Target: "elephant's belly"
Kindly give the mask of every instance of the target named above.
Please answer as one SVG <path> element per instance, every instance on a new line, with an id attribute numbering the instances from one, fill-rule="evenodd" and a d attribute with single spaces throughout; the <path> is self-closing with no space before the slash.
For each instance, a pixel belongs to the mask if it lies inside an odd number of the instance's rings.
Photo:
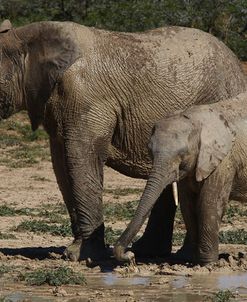
<path id="1" fill-rule="evenodd" d="M 147 179 L 152 166 L 150 157 L 145 157 L 141 159 L 136 160 L 136 158 L 130 155 L 129 156 L 120 152 L 112 146 L 110 153 L 107 160 L 106 165 L 123 174 L 130 177 Z"/>

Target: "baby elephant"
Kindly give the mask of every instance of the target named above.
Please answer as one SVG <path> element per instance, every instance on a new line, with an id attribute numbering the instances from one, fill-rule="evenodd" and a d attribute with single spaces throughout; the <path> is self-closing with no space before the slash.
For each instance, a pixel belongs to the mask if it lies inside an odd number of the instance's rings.
<path id="1" fill-rule="evenodd" d="M 218 260 L 219 228 L 226 204 L 229 198 L 241 201 L 247 201 L 247 93 L 242 93 L 235 98 L 214 104 L 195 106 L 182 112 L 178 112 L 158 122 L 154 127 L 150 143 L 150 147 L 153 157 L 153 167 L 134 217 L 115 245 L 114 250 L 115 257 L 121 261 L 130 261 L 135 255 L 131 252 L 125 253 L 125 249 L 137 233 L 149 214 L 156 201 L 164 189 L 169 191 L 169 200 L 163 200 L 170 203 L 173 198 L 177 199 L 177 183 L 178 185 L 179 199 L 181 203 L 181 209 L 187 230 L 185 241 L 181 251 L 189 253 L 194 262 L 204 265 Z"/>

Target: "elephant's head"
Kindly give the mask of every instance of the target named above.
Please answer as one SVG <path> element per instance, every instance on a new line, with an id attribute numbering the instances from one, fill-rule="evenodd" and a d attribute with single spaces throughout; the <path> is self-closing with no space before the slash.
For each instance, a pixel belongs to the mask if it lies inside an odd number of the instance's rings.
<path id="1" fill-rule="evenodd" d="M 4 118 L 8 118 L 10 115 L 19 110 L 24 109 L 23 101 L 25 100 L 24 95 L 24 91 L 22 86 L 24 75 L 24 68 L 25 48 L 22 42 L 16 38 L 12 32 L 12 27 L 10 21 L 6 20 L 0 25 L 0 120 Z"/>
<path id="2" fill-rule="evenodd" d="M 139 230 L 161 193 L 167 186 L 175 183 L 188 176 L 194 177 L 197 182 L 201 182 L 209 176 L 218 166 L 231 150 L 235 135 L 234 132 L 226 120 L 223 115 L 211 109 L 210 106 L 201 106 L 169 117 L 160 122 L 154 127 L 150 143 L 150 147 L 153 158 L 153 167 L 134 217 L 131 222 L 118 241 L 115 247 L 115 254 L 117 259 L 122 260 L 130 260 L 132 254 L 124 254 L 124 250 Z M 176 193 L 175 188 L 173 193 Z"/>
<path id="3" fill-rule="evenodd" d="M 35 130 L 43 120 L 44 114 L 45 104 L 49 98 L 57 82 L 60 81 L 66 69 L 70 67 L 80 55 L 78 48 L 73 39 L 73 24 L 68 24 L 65 26 L 55 22 L 41 22 L 33 23 L 17 28 L 12 28 L 10 21 L 6 20 L 0 26 L 0 119 L 7 118 L 12 114 L 20 110 L 24 109 L 28 110 L 33 130 Z"/>
<path id="4" fill-rule="evenodd" d="M 205 179 L 214 171 L 224 158 L 231 150 L 235 135 L 234 131 L 222 114 L 211 109 L 210 106 L 205 106 L 191 109 L 168 118 L 162 121 L 155 126 L 151 139 L 150 146 L 153 157 L 153 170 L 151 176 L 155 175 L 157 170 L 165 182 L 165 186 L 171 183 L 171 179 L 175 181 L 180 180 L 189 175 L 194 175 L 197 182 L 201 182 Z M 173 175 L 173 178 L 169 178 L 169 175 Z"/>

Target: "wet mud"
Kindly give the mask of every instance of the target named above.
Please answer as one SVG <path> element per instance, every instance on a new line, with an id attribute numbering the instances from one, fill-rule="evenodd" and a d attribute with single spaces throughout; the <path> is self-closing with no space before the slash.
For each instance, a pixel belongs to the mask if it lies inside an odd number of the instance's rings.
<path id="1" fill-rule="evenodd" d="M 159 301 L 186 301 L 190 302 L 205 301 L 212 301 L 213 294 L 220 290 L 230 290 L 235 296 L 234 301 L 247 301 L 247 271 L 246 269 L 247 261 L 244 253 L 237 253 L 237 247 L 235 252 L 223 254 L 217 263 L 202 267 L 189 264 L 179 264 L 165 263 L 160 260 L 156 263 L 152 262 L 137 262 L 136 266 L 130 265 L 120 265 L 113 260 L 96 263 L 92 267 L 87 267 L 85 262 L 77 263 L 72 263 L 61 259 L 61 253 L 57 254 L 57 259 L 32 260 L 23 256 L 18 255 L 12 256 L 1 254 L 1 261 L 7 264 L 11 264 L 14 260 L 16 266 L 14 269 L 15 273 L 11 272 L 0 278 L 0 292 L 2 297 L 5 297 L 5 302 L 30 301 L 34 302 L 53 301 L 68 301 L 72 302 L 89 301 Z M 84 285 L 63 285 L 58 287 L 45 285 L 41 286 L 29 286 L 23 281 L 13 282 L 17 274 L 21 271 L 37 268 L 55 268 L 62 265 L 68 266 L 79 272 L 82 272 L 88 282 Z"/>

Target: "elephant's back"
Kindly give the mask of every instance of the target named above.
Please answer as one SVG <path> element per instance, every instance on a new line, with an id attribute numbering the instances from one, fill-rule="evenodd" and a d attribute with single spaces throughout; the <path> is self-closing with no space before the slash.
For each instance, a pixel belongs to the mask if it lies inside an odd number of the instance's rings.
<path id="1" fill-rule="evenodd" d="M 91 53 L 98 58 L 98 65 L 104 63 L 105 67 L 110 71 L 114 68 L 115 72 L 120 69 L 122 73 L 129 74 L 137 78 L 147 77 L 158 86 L 166 85 L 165 89 L 168 97 L 173 98 L 173 92 L 171 96 L 169 91 L 174 91 L 176 99 L 179 100 L 181 90 L 183 100 L 185 91 L 189 95 L 192 100 L 189 105 L 207 103 L 226 98 L 234 96 L 247 89 L 247 78 L 243 72 L 239 61 L 235 54 L 222 42 L 212 35 L 198 29 L 173 26 L 167 26 L 139 33 L 133 33 L 113 32 L 91 28 L 83 27 L 85 31 L 89 31 L 92 43 Z M 210 86 L 217 87 L 211 89 L 211 93 L 207 94 Z M 178 103 L 177 109 L 181 109 L 182 105 Z"/>
<path id="2" fill-rule="evenodd" d="M 174 26 L 163 27 L 143 32 L 133 33 L 117 32 L 98 29 L 84 26 L 66 21 L 66 31 L 70 32 L 76 42 L 82 51 L 82 56 L 90 63 L 91 67 L 96 66 L 100 69 L 104 69 L 110 74 L 112 78 L 116 77 L 129 76 L 133 79 L 149 78 L 152 86 L 155 85 L 160 86 L 166 84 L 166 90 L 168 97 L 170 89 L 174 91 L 178 100 L 179 98 L 181 89 L 184 98 L 184 91 L 186 91 L 192 100 L 189 105 L 196 103 L 199 104 L 211 102 L 233 96 L 247 89 L 247 78 L 243 72 L 239 61 L 233 52 L 222 42 L 212 35 L 198 29 Z M 218 88 L 212 89 L 210 95 L 208 93 L 210 85 Z M 183 107 L 178 103 L 177 109 Z"/>

